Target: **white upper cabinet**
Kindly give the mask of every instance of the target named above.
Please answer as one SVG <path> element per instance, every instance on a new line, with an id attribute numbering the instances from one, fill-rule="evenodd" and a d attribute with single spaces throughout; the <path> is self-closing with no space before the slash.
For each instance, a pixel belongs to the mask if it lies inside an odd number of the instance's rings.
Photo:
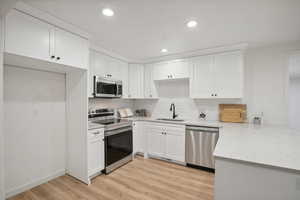
<path id="1" fill-rule="evenodd" d="M 120 80 L 122 80 L 122 97 L 124 98 L 128 98 L 129 87 L 129 83 L 128 68 L 128 63 L 123 61 L 120 61 L 119 64 L 120 64 L 119 66 L 120 78 L 121 76 Z"/>
<path id="2" fill-rule="evenodd" d="M 155 63 L 154 66 L 154 80 L 159 80 L 176 79 L 189 78 L 189 65 L 188 61 L 184 60 L 178 60 L 174 61 L 159 63 Z"/>
<path id="3" fill-rule="evenodd" d="M 89 45 L 88 40 L 85 39 L 61 29 L 55 28 L 54 35 L 54 40 L 55 44 L 54 48 L 54 52 L 51 52 L 51 55 L 55 56 L 55 58 L 58 63 L 70 66 L 76 66 L 82 68 L 87 68 L 88 64 Z"/>
<path id="4" fill-rule="evenodd" d="M 123 63 L 123 62 L 119 60 L 109 56 L 99 53 L 95 51 L 91 50 L 93 59 L 92 63 L 94 66 L 93 65 L 94 71 L 94 75 L 100 76 L 102 77 L 111 78 L 117 80 L 122 80 L 122 72 L 120 71 L 120 67 Z"/>
<path id="5" fill-rule="evenodd" d="M 6 16 L 5 39 L 5 52 L 28 57 L 75 67 L 87 69 L 88 63 L 88 40 L 74 34 L 70 33 L 46 23 L 33 17 L 12 9 L 12 11 Z"/>
<path id="6" fill-rule="evenodd" d="M 129 64 L 129 72 L 128 76 L 129 78 L 128 82 L 129 82 L 128 94 L 128 98 L 144 98 L 144 66 L 141 64 Z"/>
<path id="7" fill-rule="evenodd" d="M 215 92 L 217 96 L 217 97 L 224 98 L 242 98 L 243 96 L 244 69 L 243 64 L 243 57 L 241 52 L 231 52 L 233 53 L 228 53 L 220 54 L 215 56 L 214 72 L 215 80 Z"/>
<path id="8" fill-rule="evenodd" d="M 144 94 L 145 98 L 158 98 L 157 90 L 156 85 L 153 78 L 154 65 L 152 64 L 146 64 L 144 70 Z"/>
<path id="9" fill-rule="evenodd" d="M 190 94 L 191 98 L 210 98 L 214 90 L 213 89 L 214 84 L 213 81 L 213 56 L 202 56 L 192 60 L 190 65 L 191 69 L 190 90 Z"/>
<path id="10" fill-rule="evenodd" d="M 243 98 L 243 87 L 244 83 L 243 74 L 243 57 L 242 52 L 238 51 L 236 52 L 232 52 L 214 55 L 202 56 L 190 60 L 191 73 L 190 88 L 190 94 L 191 98 Z"/>
<path id="11" fill-rule="evenodd" d="M 28 15 L 13 10 L 6 15 L 5 40 L 5 52 L 34 58 L 51 61 L 50 48 L 50 35 L 51 27 L 50 25 Z"/>

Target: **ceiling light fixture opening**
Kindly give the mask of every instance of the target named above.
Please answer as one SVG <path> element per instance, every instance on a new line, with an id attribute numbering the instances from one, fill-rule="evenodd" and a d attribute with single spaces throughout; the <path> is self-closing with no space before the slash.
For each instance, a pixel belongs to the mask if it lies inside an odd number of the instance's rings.
<path id="1" fill-rule="evenodd" d="M 105 17 L 106 16 L 110 17 L 114 15 L 114 11 L 112 9 L 108 8 L 104 8 L 102 11 L 102 13 Z"/>
<path id="2" fill-rule="evenodd" d="M 198 21 L 192 20 L 188 22 L 187 25 L 188 28 L 192 28 L 196 27 L 198 23 L 196 22 Z"/>
<path id="3" fill-rule="evenodd" d="M 162 49 L 161 50 L 162 53 L 167 53 L 168 51 L 168 50 L 164 48 Z"/>

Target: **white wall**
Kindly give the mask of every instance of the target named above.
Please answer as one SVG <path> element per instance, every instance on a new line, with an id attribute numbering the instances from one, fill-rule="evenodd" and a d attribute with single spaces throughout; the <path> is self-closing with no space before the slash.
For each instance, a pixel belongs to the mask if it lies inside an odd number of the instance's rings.
<path id="1" fill-rule="evenodd" d="M 5 153 L 5 185 L 6 195 L 10 196 L 16 193 L 20 192 L 48 179 L 65 173 L 66 157 L 65 159 L 66 149 L 66 115 L 65 111 L 66 107 L 66 90 L 66 80 L 64 74 L 53 73 L 28 69 L 9 66 L 5 66 L 4 71 L 4 107 Z"/>
<path id="2" fill-rule="evenodd" d="M 289 90 L 289 124 L 291 128 L 300 130 L 300 78 L 292 78 L 294 79 L 290 79 Z"/>
<path id="3" fill-rule="evenodd" d="M 300 43 L 295 43 L 293 44 L 288 44 L 284 45 L 253 49 L 248 50 L 245 58 L 246 72 L 246 87 L 245 92 L 246 92 L 244 101 L 248 104 L 248 112 L 251 119 L 255 114 L 263 112 L 264 118 L 264 122 L 268 124 L 277 124 L 288 125 L 288 62 L 290 53 L 295 49 L 300 48 Z"/>
<path id="4" fill-rule="evenodd" d="M 3 200 L 4 198 L 4 151 L 3 132 L 3 46 L 4 36 L 2 28 L 3 20 L 2 22 L 3 18 L 1 16 L 0 19 L 0 200 Z"/>

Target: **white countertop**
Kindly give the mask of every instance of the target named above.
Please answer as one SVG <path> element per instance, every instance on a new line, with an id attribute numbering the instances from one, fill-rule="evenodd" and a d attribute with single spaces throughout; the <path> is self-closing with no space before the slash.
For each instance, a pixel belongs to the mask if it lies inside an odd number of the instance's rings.
<path id="1" fill-rule="evenodd" d="M 219 140 L 214 153 L 216 157 L 238 160 L 276 167 L 300 171 L 300 131 L 292 130 L 286 127 L 273 125 L 267 125 L 261 126 L 250 124 L 232 124 L 226 125 L 220 130 Z"/>
<path id="2" fill-rule="evenodd" d="M 171 124 L 219 127 L 220 129 L 219 139 L 214 154 L 218 158 L 223 158 L 236 160 L 276 167 L 300 171 L 300 131 L 293 130 L 286 127 L 273 125 L 261 125 L 230 123 L 225 123 L 214 121 L 205 121 L 198 119 L 186 120 L 181 122 L 175 121 L 167 121 L 157 120 L 156 118 L 142 117 L 127 118 L 133 121 L 144 121 Z M 90 123 L 89 129 L 100 128 L 102 125 Z"/>
<path id="3" fill-rule="evenodd" d="M 229 123 L 224 123 L 215 121 L 191 120 L 187 120 L 183 122 L 173 122 L 163 121 L 151 118 L 133 118 L 132 121 L 150 121 L 164 123 L 168 123 L 199 126 L 205 126 L 220 127 L 220 136 L 214 154 L 218 158 L 223 158 L 254 163 L 287 169 L 300 171 L 300 131 L 290 129 L 286 127 L 273 125 L 257 125 L 251 124 Z"/>
<path id="4" fill-rule="evenodd" d="M 99 129 L 100 128 L 104 128 L 104 125 L 99 124 L 95 123 L 89 121 L 88 124 L 88 130 Z"/>

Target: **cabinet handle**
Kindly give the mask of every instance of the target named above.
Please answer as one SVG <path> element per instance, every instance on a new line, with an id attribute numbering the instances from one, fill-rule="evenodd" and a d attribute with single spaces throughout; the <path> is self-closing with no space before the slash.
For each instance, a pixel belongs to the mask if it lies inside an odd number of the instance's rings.
<path id="1" fill-rule="evenodd" d="M 211 94 L 212 98 L 214 95 L 215 94 Z"/>
<path id="2" fill-rule="evenodd" d="M 100 134 L 100 131 L 96 131 L 98 132 L 95 132 L 92 134 L 96 135 Z"/>
<path id="3" fill-rule="evenodd" d="M 51 59 L 54 59 L 56 57 L 53 55 L 52 54 Z"/>
<path id="4" fill-rule="evenodd" d="M 60 57 L 55 58 L 58 60 L 60 60 Z"/>
<path id="5" fill-rule="evenodd" d="M 217 96 L 217 94 L 214 95 Z"/>

